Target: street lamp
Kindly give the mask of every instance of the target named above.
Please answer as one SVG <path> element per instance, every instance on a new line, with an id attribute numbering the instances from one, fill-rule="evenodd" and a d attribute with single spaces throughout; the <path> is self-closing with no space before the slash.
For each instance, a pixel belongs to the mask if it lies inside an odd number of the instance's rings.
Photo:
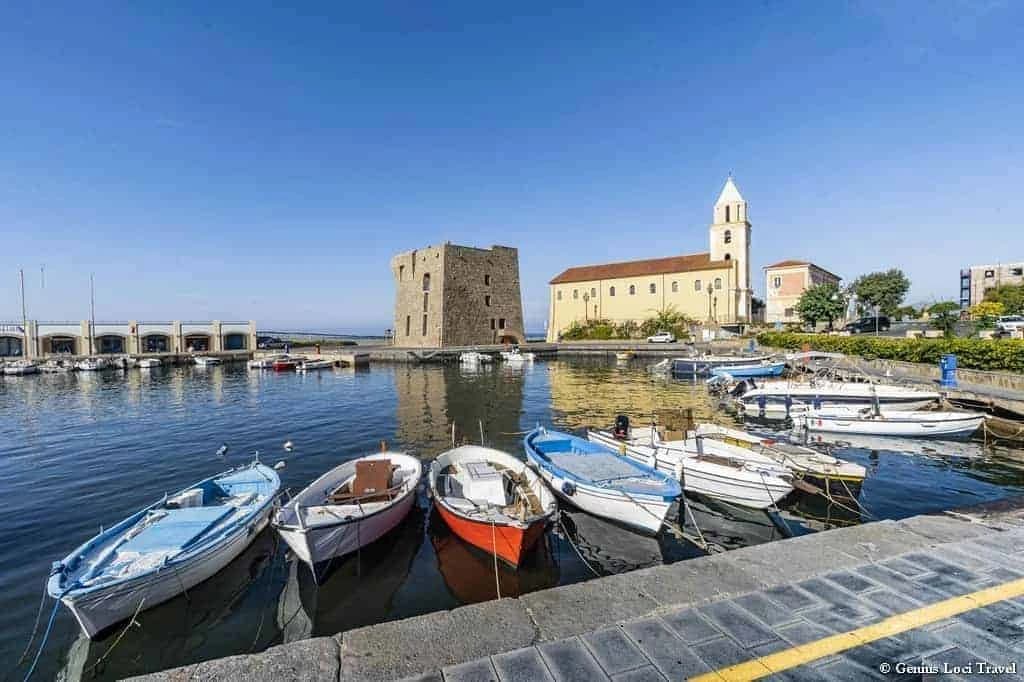
<path id="1" fill-rule="evenodd" d="M 709 322 L 713 320 L 712 315 L 712 302 L 713 286 L 711 282 L 709 282 L 706 291 L 708 295 L 708 318 Z"/>
<path id="2" fill-rule="evenodd" d="M 590 299 L 589 293 L 585 292 L 582 297 L 584 303 L 585 313 L 585 321 L 589 323 L 589 308 L 588 303 Z"/>

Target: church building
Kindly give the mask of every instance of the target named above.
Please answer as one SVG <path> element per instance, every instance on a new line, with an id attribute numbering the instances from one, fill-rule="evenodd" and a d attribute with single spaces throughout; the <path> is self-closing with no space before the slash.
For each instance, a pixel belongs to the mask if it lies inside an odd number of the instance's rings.
<path id="1" fill-rule="evenodd" d="M 734 324 L 751 321 L 750 228 L 747 204 L 730 175 L 714 205 L 712 223 L 709 228 L 709 248 L 707 252 L 642 260 L 571 267 L 550 280 L 550 295 L 547 340 L 554 341 L 573 323 L 599 319 L 618 324 L 628 321 L 642 322 L 662 311 L 670 308 L 695 320 L 721 324 Z"/>

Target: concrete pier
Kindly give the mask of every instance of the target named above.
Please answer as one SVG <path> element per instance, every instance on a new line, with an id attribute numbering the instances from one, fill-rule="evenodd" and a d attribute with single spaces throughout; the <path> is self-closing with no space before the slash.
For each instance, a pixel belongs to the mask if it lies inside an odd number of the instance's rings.
<path id="1" fill-rule="evenodd" d="M 1003 666 L 1024 663 L 1024 501 L 989 507 L 843 528 L 528 594 L 358 629 L 272 648 L 260 654 L 219 659 L 138 678 L 147 682 L 182 682 L 186 680 L 387 680 L 409 678 L 428 680 L 531 680 L 826 679 L 881 679 L 912 666 Z"/>

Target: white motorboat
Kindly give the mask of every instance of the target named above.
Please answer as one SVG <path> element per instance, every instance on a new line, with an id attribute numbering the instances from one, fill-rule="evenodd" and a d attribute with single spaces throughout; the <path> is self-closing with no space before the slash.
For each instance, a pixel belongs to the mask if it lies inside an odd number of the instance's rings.
<path id="1" fill-rule="evenodd" d="M 375 541 L 396 526 L 409 512 L 416 498 L 416 489 L 422 475 L 422 463 L 416 458 L 403 453 L 381 452 L 346 462 L 324 474 L 290 500 L 273 518 L 272 524 L 299 559 L 314 569 L 318 563 L 353 552 Z"/>
<path id="2" fill-rule="evenodd" d="M 937 391 L 908 386 L 815 378 L 810 381 L 768 380 L 758 384 L 751 380 L 741 382 L 732 392 L 740 408 L 751 415 L 771 417 L 786 417 L 794 405 L 816 407 L 863 407 L 878 404 L 887 409 L 914 410 L 936 403 L 941 397 Z"/>
<path id="3" fill-rule="evenodd" d="M 300 362 L 296 367 L 296 372 L 305 372 L 334 368 L 335 361 L 323 359 L 308 359 Z"/>
<path id="4" fill-rule="evenodd" d="M 519 364 L 532 363 L 535 359 L 535 354 L 531 352 L 523 353 L 518 348 L 514 348 L 510 351 L 503 351 L 500 353 L 501 361 L 512 364 Z"/>
<path id="5" fill-rule="evenodd" d="M 50 359 L 38 366 L 39 372 L 46 373 L 67 373 L 75 370 L 74 363 L 60 359 Z"/>
<path id="6" fill-rule="evenodd" d="M 3 374 L 10 376 L 17 376 L 33 374 L 39 372 L 39 365 L 31 360 L 22 359 L 7 363 L 3 368 Z"/>
<path id="7" fill-rule="evenodd" d="M 980 429 L 985 420 L 985 415 L 977 412 L 957 411 L 896 410 L 885 408 L 866 407 L 861 408 L 838 407 L 828 408 L 808 409 L 791 413 L 794 425 L 808 430 L 833 433 L 884 436 L 961 438 L 968 438 Z"/>
<path id="8" fill-rule="evenodd" d="M 770 355 L 715 355 L 707 354 L 699 356 L 673 358 L 672 370 L 674 374 L 684 376 L 707 376 L 716 368 L 721 368 L 728 372 L 729 367 L 757 365 L 770 361 Z"/>
<path id="9" fill-rule="evenodd" d="M 193 359 L 195 365 L 202 367 L 221 365 L 222 361 L 220 358 L 212 356 L 194 356 Z"/>
<path id="10" fill-rule="evenodd" d="M 861 465 L 841 459 L 808 447 L 773 438 L 766 438 L 736 429 L 709 423 L 701 423 L 696 426 L 695 435 L 710 439 L 717 439 L 744 449 L 752 450 L 761 455 L 766 456 L 778 464 L 787 468 L 796 476 L 803 479 L 811 479 L 823 485 L 826 490 L 843 492 L 848 489 L 853 490 L 863 482 L 867 474 L 866 468 Z"/>
<path id="11" fill-rule="evenodd" d="M 273 369 L 274 363 L 280 360 L 286 359 L 290 356 L 283 354 L 276 354 L 252 359 L 247 362 L 247 369 Z"/>
<path id="12" fill-rule="evenodd" d="M 693 437 L 678 441 L 664 441 L 656 427 L 639 428 L 629 428 L 624 438 L 617 438 L 613 432 L 596 430 L 587 431 L 589 440 L 620 452 L 631 459 L 671 475 L 682 483 L 684 490 L 729 503 L 759 509 L 771 508 L 793 491 L 792 474 L 770 458 L 711 438 Z"/>
<path id="13" fill-rule="evenodd" d="M 469 365 L 473 365 L 491 363 L 494 358 L 490 355 L 474 351 L 460 353 L 459 359 L 461 364 Z"/>
<path id="14" fill-rule="evenodd" d="M 271 467 L 255 463 L 201 481 L 134 514 L 98 534 L 53 565 L 47 587 L 50 596 L 62 602 L 74 615 L 86 636 L 92 638 L 108 627 L 129 617 L 141 608 L 151 608 L 180 594 L 217 573 L 243 551 L 266 525 L 280 486 L 279 476 Z"/>
<path id="15" fill-rule="evenodd" d="M 137 361 L 138 368 L 143 369 L 150 369 L 157 368 L 162 366 L 162 361 L 158 358 L 144 358 Z"/>
<path id="16" fill-rule="evenodd" d="M 76 368 L 80 371 L 100 371 L 106 369 L 108 365 L 107 361 L 103 358 L 86 358 L 76 363 Z"/>
<path id="17" fill-rule="evenodd" d="M 682 493 L 679 482 L 672 476 L 630 457 L 622 457 L 613 449 L 570 434 L 538 428 L 526 435 L 524 443 L 528 461 L 559 497 L 585 511 L 649 534 L 657 534 L 663 525 L 669 510 Z"/>

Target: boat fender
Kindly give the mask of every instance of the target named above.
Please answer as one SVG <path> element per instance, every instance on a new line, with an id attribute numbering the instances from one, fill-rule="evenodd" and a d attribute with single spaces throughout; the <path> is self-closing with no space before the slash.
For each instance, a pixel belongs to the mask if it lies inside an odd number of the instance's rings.
<path id="1" fill-rule="evenodd" d="M 51 566 L 50 576 L 52 576 L 64 573 L 64 565 L 62 561 L 54 561 Z"/>
<path id="2" fill-rule="evenodd" d="M 564 481 L 561 486 L 561 491 L 566 495 L 571 497 L 575 494 L 576 488 L 574 484 L 568 481 Z"/>
<path id="3" fill-rule="evenodd" d="M 816 395 L 812 403 L 813 408 L 817 410 L 822 408 L 822 401 L 820 397 Z"/>
<path id="4" fill-rule="evenodd" d="M 767 399 L 765 395 L 759 395 L 757 398 L 758 412 L 763 416 L 765 412 L 766 407 Z"/>

